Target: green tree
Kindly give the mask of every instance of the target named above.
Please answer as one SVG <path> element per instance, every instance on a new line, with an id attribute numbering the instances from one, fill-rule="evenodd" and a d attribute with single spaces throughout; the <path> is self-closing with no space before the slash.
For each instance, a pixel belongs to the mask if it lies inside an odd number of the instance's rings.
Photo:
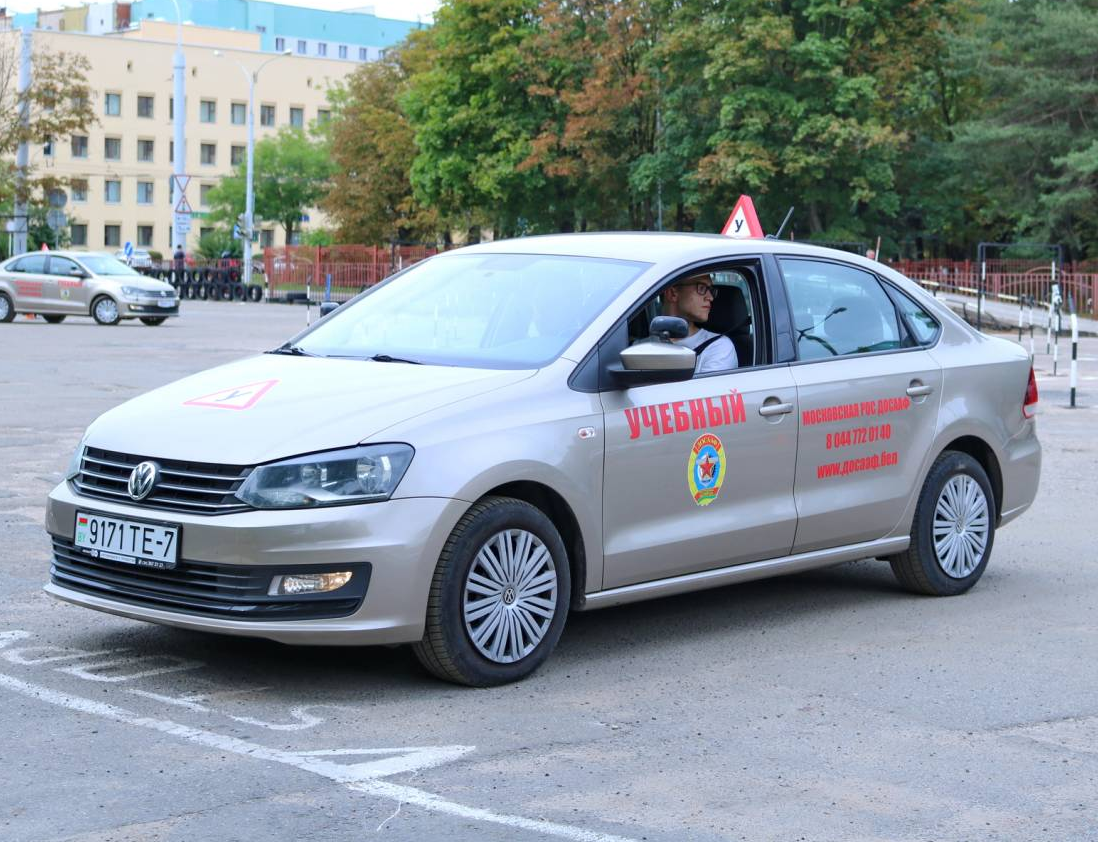
<path id="1" fill-rule="evenodd" d="M 334 168 L 330 190 L 321 205 L 338 226 L 338 237 L 341 242 L 380 244 L 394 240 L 435 239 L 439 223 L 437 214 L 423 207 L 414 197 L 410 173 L 416 153 L 413 129 L 398 101 L 407 86 L 410 69 L 423 51 L 421 39 L 414 39 L 400 48 L 389 50 L 382 61 L 363 64 L 329 95 L 333 105 L 333 118 L 327 128 Z"/>
<path id="2" fill-rule="evenodd" d="M 239 259 L 242 255 L 242 241 L 234 238 L 229 230 L 221 229 L 215 229 L 201 235 L 195 250 L 196 255 L 201 259 L 211 261 L 220 259 L 224 253 L 228 252 L 230 257 Z"/>
<path id="3" fill-rule="evenodd" d="M 311 139 L 301 128 L 285 127 L 274 136 L 258 141 L 254 151 L 254 180 L 255 214 L 257 219 L 278 221 L 283 227 L 288 242 L 298 228 L 302 216 L 308 209 L 316 207 L 327 192 L 332 169 L 326 146 L 323 142 Z M 240 165 L 231 176 L 224 177 L 209 193 L 209 203 L 213 209 L 211 216 L 212 220 L 232 225 L 245 210 L 246 166 Z"/>

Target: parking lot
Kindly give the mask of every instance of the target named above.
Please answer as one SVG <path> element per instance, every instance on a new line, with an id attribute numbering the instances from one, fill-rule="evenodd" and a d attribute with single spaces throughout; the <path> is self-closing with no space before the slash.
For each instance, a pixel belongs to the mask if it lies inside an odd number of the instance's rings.
<path id="1" fill-rule="evenodd" d="M 950 599 L 921 598 L 902 592 L 885 563 L 866 560 L 811 573 L 571 616 L 555 656 L 527 682 L 471 691 L 428 678 L 406 648 L 296 648 L 146 625 L 56 602 L 40 591 L 49 574 L 50 546 L 42 526 L 44 502 L 88 422 L 122 401 L 190 373 L 276 346 L 306 324 L 305 307 L 193 301 L 179 319 L 153 329 L 134 322 L 107 329 L 81 317 L 56 326 L 21 318 L 0 326 L 0 530 L 0 584 L 6 592 L 0 619 L 0 838 L 11 842 L 308 839 L 597 840 L 1098 840 L 1098 569 L 1093 508 L 1098 490 L 1098 338 L 1081 343 L 1079 409 L 1067 409 L 1069 345 L 1061 340 L 1057 377 L 1043 352 L 1035 360 L 1041 395 L 1039 433 L 1045 450 L 1041 490 L 1033 509 L 998 534 L 988 571 L 969 595 Z"/>

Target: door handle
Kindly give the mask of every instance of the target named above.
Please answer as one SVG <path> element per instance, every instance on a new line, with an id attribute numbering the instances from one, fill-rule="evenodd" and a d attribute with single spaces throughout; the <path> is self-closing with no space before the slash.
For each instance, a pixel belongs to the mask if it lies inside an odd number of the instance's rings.
<path id="1" fill-rule="evenodd" d="M 920 384 L 916 385 L 914 383 L 906 390 L 906 394 L 911 397 L 917 397 L 926 396 L 932 393 L 933 386 Z"/>
<path id="2" fill-rule="evenodd" d="M 761 416 L 766 417 L 788 414 L 793 411 L 793 403 L 775 403 L 769 404 L 765 403 L 759 407 L 758 411 Z"/>

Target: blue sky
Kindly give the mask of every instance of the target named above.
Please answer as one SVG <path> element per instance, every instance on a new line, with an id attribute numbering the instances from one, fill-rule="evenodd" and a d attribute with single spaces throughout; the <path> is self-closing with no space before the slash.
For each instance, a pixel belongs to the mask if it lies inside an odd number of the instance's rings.
<path id="1" fill-rule="evenodd" d="M 288 2 L 281 0 L 285 5 L 293 5 L 302 7 L 337 11 L 373 5 L 376 14 L 382 17 L 414 21 L 419 19 L 428 21 L 439 4 L 438 0 L 301 0 L 301 2 Z M 40 8 L 54 10 L 64 6 L 71 7 L 85 5 L 79 2 L 42 2 L 42 0 L 8 0 L 0 5 L 5 5 L 10 13 L 34 11 Z"/>

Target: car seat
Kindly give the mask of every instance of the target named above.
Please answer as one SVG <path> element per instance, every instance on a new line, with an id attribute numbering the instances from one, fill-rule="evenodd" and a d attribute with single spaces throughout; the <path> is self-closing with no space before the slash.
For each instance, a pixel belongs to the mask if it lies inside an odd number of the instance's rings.
<path id="1" fill-rule="evenodd" d="M 732 340 L 740 367 L 754 365 L 754 337 L 751 330 L 751 314 L 742 290 L 738 287 L 721 285 L 719 294 L 712 301 L 709 318 L 702 327 L 712 332 L 726 335 Z"/>

